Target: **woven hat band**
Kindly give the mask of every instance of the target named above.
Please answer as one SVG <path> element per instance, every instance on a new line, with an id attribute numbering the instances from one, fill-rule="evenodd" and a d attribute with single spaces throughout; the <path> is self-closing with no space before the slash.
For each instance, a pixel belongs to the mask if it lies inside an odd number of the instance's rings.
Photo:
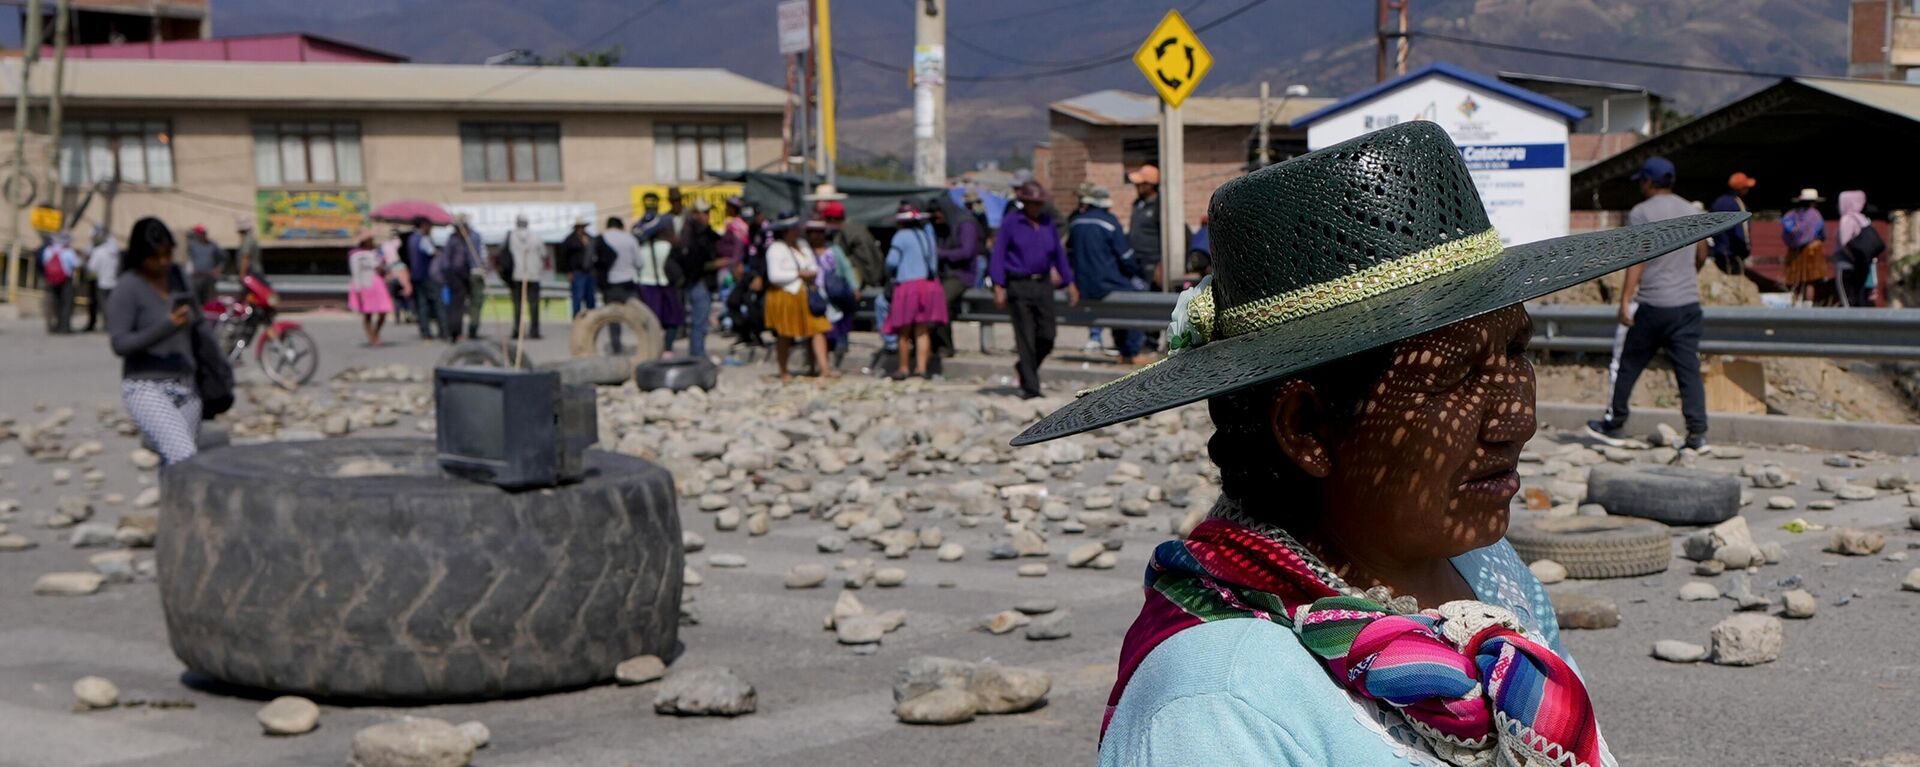
<path id="1" fill-rule="evenodd" d="M 1226 309 L 1210 320 L 1204 320 L 1188 315 L 1191 324 L 1210 328 L 1209 340 L 1225 338 L 1280 325 L 1295 319 L 1364 300 L 1499 257 L 1504 250 L 1497 230 L 1490 229 L 1327 281 Z M 1212 310 L 1212 302 L 1208 300 L 1206 309 Z"/>

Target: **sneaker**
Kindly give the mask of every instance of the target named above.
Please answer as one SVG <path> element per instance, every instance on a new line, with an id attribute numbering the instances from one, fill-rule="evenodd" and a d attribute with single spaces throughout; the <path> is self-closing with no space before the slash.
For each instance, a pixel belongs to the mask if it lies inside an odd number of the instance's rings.
<path id="1" fill-rule="evenodd" d="M 1698 454 L 1707 454 L 1711 452 L 1712 448 L 1708 443 L 1704 434 L 1689 434 L 1684 443 L 1684 448 L 1695 451 Z"/>
<path id="2" fill-rule="evenodd" d="M 1618 447 L 1625 443 L 1620 426 L 1611 426 L 1603 419 L 1594 419 L 1586 422 L 1585 429 L 1586 434 L 1595 439 L 1610 446 Z"/>
<path id="3" fill-rule="evenodd" d="M 1104 347 L 1101 342 L 1093 340 L 1089 340 L 1082 346 L 1082 353 L 1089 355 L 1100 355 Z"/>

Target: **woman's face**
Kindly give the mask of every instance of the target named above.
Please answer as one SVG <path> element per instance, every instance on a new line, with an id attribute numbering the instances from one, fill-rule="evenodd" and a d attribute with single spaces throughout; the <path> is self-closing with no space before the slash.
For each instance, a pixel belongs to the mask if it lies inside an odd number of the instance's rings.
<path id="1" fill-rule="evenodd" d="M 1523 353 L 1533 330 L 1529 315 L 1517 305 L 1416 336 L 1395 345 L 1390 366 L 1358 404 L 1358 416 L 1329 436 L 1325 526 L 1346 526 L 1345 541 L 1368 535 L 1389 554 L 1404 558 L 1450 557 L 1497 542 L 1507 529 L 1509 502 L 1518 490 L 1517 455 L 1536 430 L 1534 370 Z"/>
<path id="2" fill-rule="evenodd" d="M 158 278 L 164 276 L 172 261 L 173 246 L 169 244 L 156 244 L 153 250 L 140 266 L 143 273 L 150 277 Z"/>

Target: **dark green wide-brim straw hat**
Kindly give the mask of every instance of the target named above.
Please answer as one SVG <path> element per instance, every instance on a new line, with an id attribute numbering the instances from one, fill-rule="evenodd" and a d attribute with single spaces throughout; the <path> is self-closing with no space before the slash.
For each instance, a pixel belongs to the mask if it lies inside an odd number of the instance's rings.
<path id="1" fill-rule="evenodd" d="M 1490 223 L 1462 156 L 1448 135 L 1433 122 L 1414 120 L 1258 170 L 1221 186 L 1210 201 L 1213 275 L 1182 297 L 1170 330 L 1174 352 L 1161 361 L 1087 393 L 1034 424 L 1012 441 L 1024 445 L 1069 436 L 1277 380 L 1316 366 L 1551 293 L 1694 244 L 1747 218 L 1746 213 L 1710 213 L 1505 247 Z"/>

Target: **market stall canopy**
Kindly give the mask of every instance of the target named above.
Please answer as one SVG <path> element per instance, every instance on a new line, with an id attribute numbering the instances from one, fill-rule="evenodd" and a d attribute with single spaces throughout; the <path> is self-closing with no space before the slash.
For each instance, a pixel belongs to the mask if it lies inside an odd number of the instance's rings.
<path id="1" fill-rule="evenodd" d="M 839 193 L 844 195 L 848 220 L 863 223 L 868 226 L 891 228 L 894 224 L 894 215 L 902 198 L 918 200 L 924 206 L 926 200 L 942 192 L 940 188 L 907 183 L 841 177 L 836 180 Z M 783 211 L 810 211 L 812 206 L 802 199 L 819 180 L 817 176 L 807 181 L 794 174 L 757 172 L 753 171 L 736 172 L 709 171 L 712 177 L 744 184 L 746 198 L 763 208 L 770 217 Z"/>
<path id="2" fill-rule="evenodd" d="M 1630 177 L 1649 156 L 1665 156 L 1678 167 L 1677 193 L 1690 200 L 1710 202 L 1725 192 L 1727 180 L 1735 172 L 1743 172 L 1760 183 L 1746 198 L 1750 208 L 1761 211 L 1782 209 L 1801 188 L 1817 188 L 1831 198 L 1841 190 L 1864 189 L 1872 202 L 1883 210 L 1920 208 L 1920 185 L 1914 185 L 1910 162 L 1915 136 L 1920 134 L 1920 84 L 1829 78 L 1787 78 L 1758 92 L 1662 133 L 1573 174 L 1570 203 L 1574 209 L 1628 210 L 1642 198 Z"/>

